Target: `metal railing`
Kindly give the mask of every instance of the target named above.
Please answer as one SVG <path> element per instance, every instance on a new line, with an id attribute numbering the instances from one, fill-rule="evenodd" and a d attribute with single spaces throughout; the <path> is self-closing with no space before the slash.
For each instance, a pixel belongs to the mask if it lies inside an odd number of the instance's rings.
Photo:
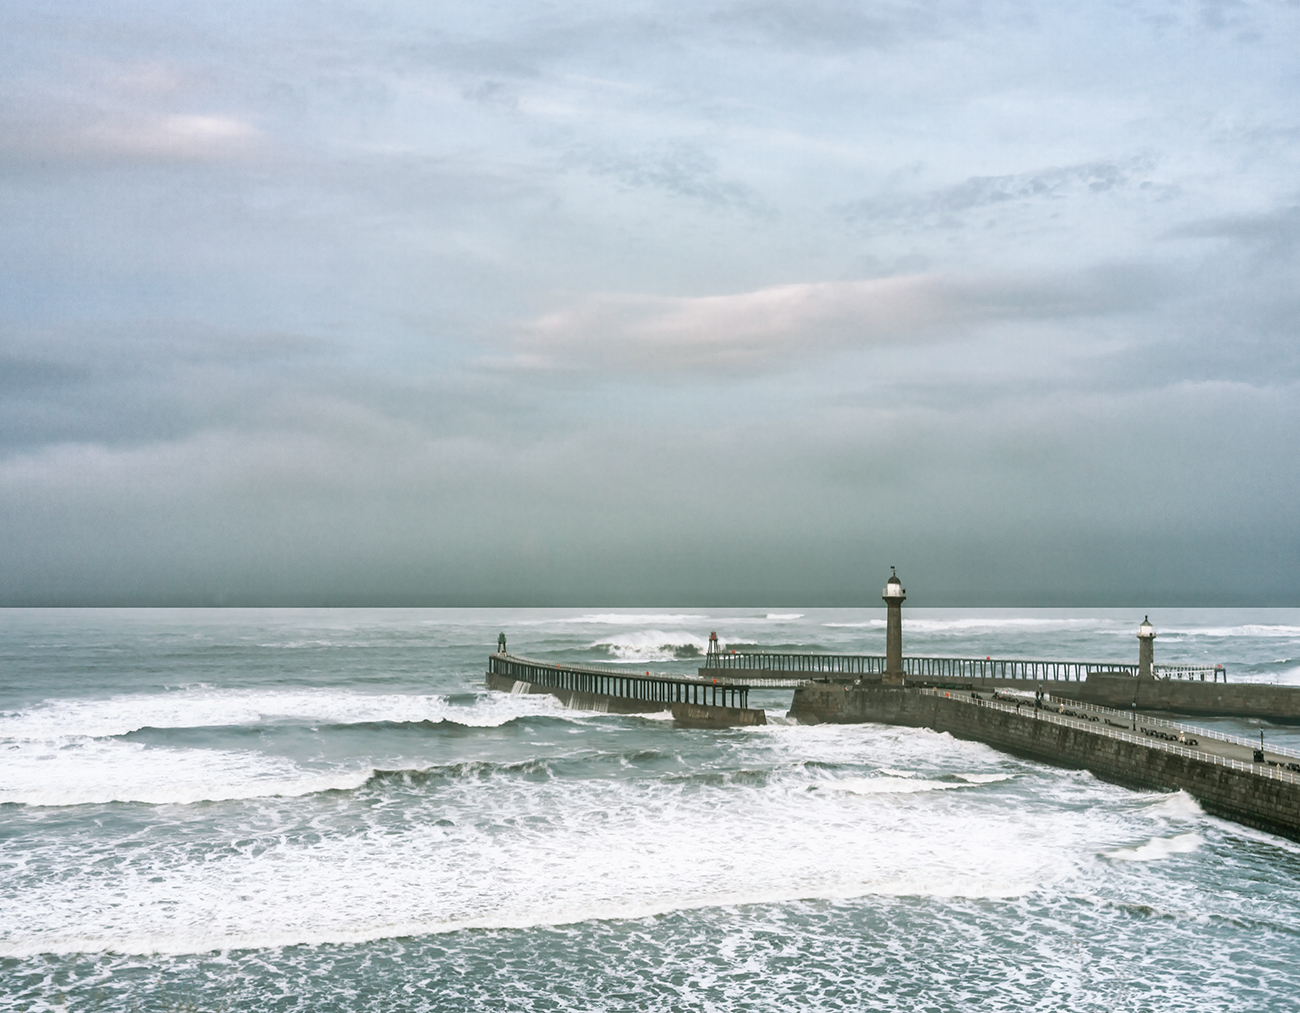
<path id="1" fill-rule="evenodd" d="M 1068 727 L 1081 728 L 1097 734 L 1235 769 L 1293 784 L 1300 784 L 1300 773 L 1266 763 L 1251 763 L 1217 755 L 1176 743 L 1141 735 L 1126 729 L 1120 729 L 1109 725 L 1097 726 L 1083 718 L 1072 717 L 1046 709 L 1033 708 L 1031 712 L 1034 720 L 1041 720 Z M 952 695 L 952 691 L 925 688 L 918 691 L 924 695 L 945 696 L 957 702 L 970 706 L 980 706 L 973 700 Z M 982 701 L 982 706 L 1017 714 L 1016 705 L 995 699 Z M 1267 751 L 1283 755 L 1300 755 L 1291 750 L 1272 748 Z M 1129 712 L 1090 707 L 1089 709 L 1101 710 L 1127 717 Z M 1198 730 L 1208 735 L 1216 737 L 1212 730 Z M 1242 742 L 1249 748 L 1255 748 L 1246 740 L 1233 740 Z M 1174 723 L 1162 722 L 1168 726 Z"/>
<path id="2" fill-rule="evenodd" d="M 1090 674 L 1112 674 L 1136 677 L 1140 671 L 1137 664 L 1048 660 L 930 657 L 903 657 L 904 675 L 914 678 L 947 679 L 1010 679 L 1030 681 L 1085 681 Z M 717 669 L 725 672 L 756 671 L 783 675 L 790 679 L 819 679 L 884 674 L 885 656 L 838 654 L 746 652 L 707 654 L 702 670 Z M 1206 675 L 1227 676 L 1222 666 L 1178 666 L 1155 666 L 1155 675 L 1159 679 L 1200 677 Z"/>
<path id="3" fill-rule="evenodd" d="M 703 668 L 729 670 L 760 670 L 776 673 L 789 673 L 791 677 L 833 675 L 857 676 L 884 673 L 885 656 L 837 654 L 739 652 L 713 653 L 706 656 Z"/>
<path id="4" fill-rule="evenodd" d="M 1208 674 L 1215 682 L 1221 677 L 1226 684 L 1227 678 L 1227 673 L 1224 665 L 1171 665 L 1157 664 L 1153 666 L 1153 671 L 1157 679 L 1181 679 L 1193 680 L 1199 678 L 1202 682 Z"/>
<path id="5" fill-rule="evenodd" d="M 667 707 L 675 703 L 744 708 L 748 707 L 749 686 L 720 683 L 708 679 L 657 674 L 633 675 L 625 671 L 594 666 L 551 663 L 509 655 L 491 654 L 488 663 L 490 674 L 549 688 L 662 704 Z"/>
<path id="6" fill-rule="evenodd" d="M 1137 724 L 1173 729 L 1197 738 L 1209 738 L 1253 751 L 1262 747 L 1255 740 L 1203 727 L 1148 716 L 1131 709 L 1124 710 L 1068 699 L 1062 699 L 1053 703 L 1066 707 L 1067 714 L 1072 709 L 1094 712 L 1106 718 L 1117 717 L 1131 723 L 1136 715 Z M 1300 762 L 1300 749 L 1273 745 L 1264 746 L 1266 752 L 1288 757 Z M 926 690 L 926 692 L 940 692 L 937 690 Z M 1003 704 L 1007 701 L 996 701 Z"/>

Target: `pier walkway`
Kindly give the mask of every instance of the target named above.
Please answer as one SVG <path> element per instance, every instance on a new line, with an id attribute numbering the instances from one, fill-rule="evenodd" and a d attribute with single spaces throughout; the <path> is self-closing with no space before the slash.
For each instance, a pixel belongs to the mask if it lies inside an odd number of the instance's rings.
<path id="1" fill-rule="evenodd" d="M 1091 732 L 1260 775 L 1300 784 L 1300 750 L 1258 743 L 1253 740 L 1183 723 L 1154 718 L 1147 715 L 1068 700 L 1052 700 L 1035 709 L 1033 700 L 990 693 L 980 693 L 924 688 L 917 691 L 923 695 L 939 696 L 973 706 L 988 707 L 1066 726 L 1084 728 Z"/>

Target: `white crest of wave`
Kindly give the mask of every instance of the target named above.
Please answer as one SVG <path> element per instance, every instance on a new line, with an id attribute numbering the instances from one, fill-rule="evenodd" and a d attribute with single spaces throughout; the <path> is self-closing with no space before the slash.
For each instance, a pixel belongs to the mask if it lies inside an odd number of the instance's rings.
<path id="1" fill-rule="evenodd" d="M 615 661 L 633 663 L 667 662 L 677 659 L 679 648 L 692 647 L 701 656 L 707 653 L 708 643 L 707 638 L 685 631 L 668 631 L 654 629 L 624 633 L 591 642 L 590 647 L 604 649 Z M 727 642 L 719 638 L 720 647 L 725 648 Z"/>
<path id="2" fill-rule="evenodd" d="M 1300 638 L 1300 626 L 1288 625 L 1273 625 L 1246 624 L 1234 626 L 1177 627 L 1157 631 L 1166 638 L 1199 637 L 1220 638 L 1241 637 L 1282 638 Z"/>
<path id="3" fill-rule="evenodd" d="M 10 749 L 5 759 L 4 782 L 0 787 L 0 803 L 17 803 L 34 806 L 69 806 L 113 802 L 176 804 L 283 796 L 300 796 L 328 790 L 359 788 L 373 772 L 371 768 L 347 770 L 311 770 L 286 759 L 250 751 L 234 750 L 148 747 L 140 743 L 105 740 L 90 740 L 49 749 Z"/>
<path id="4" fill-rule="evenodd" d="M 886 777 L 871 777 L 849 778 L 825 781 L 821 786 L 830 790 L 849 792 L 855 794 L 908 794 L 920 792 L 951 790 L 973 786 L 968 782 L 946 782 L 913 778 Z"/>
<path id="5" fill-rule="evenodd" d="M 4 774 L 0 786 L 0 802 L 44 806 L 68 806 L 118 801 L 165 804 L 302 795 L 361 786 L 373 771 L 365 762 L 330 768 L 306 766 L 255 750 L 202 748 L 124 741 L 115 737 L 144 728 L 244 727 L 267 722 L 332 723 L 451 721 L 467 726 L 496 727 L 518 717 L 537 715 L 575 716 L 551 696 L 481 693 L 466 705 L 453 705 L 443 696 L 365 695 L 336 689 L 316 691 L 258 691 L 200 688 L 90 700 L 53 701 L 0 718 L 0 744 L 4 751 Z"/>
<path id="6" fill-rule="evenodd" d="M 1199 833 L 1189 832 L 1166 838 L 1153 838 L 1144 844 L 1130 848 L 1123 848 L 1104 853 L 1104 857 L 1118 861 L 1146 862 L 1159 860 L 1173 855 L 1194 852 L 1202 846 L 1203 840 Z"/>
<path id="7" fill-rule="evenodd" d="M 1037 632 L 1100 630 L 1115 625 L 1115 621 L 1086 618 L 1000 617 L 969 616 L 947 619 L 921 618 L 903 618 L 904 631 L 933 634 L 952 633 L 971 635 L 1020 630 L 1031 630 Z"/>
<path id="8" fill-rule="evenodd" d="M 513 698 L 507 695 L 483 693 L 469 706 L 453 705 L 445 695 L 366 694 L 335 688 L 305 689 L 221 689 L 209 687 L 188 687 L 159 693 L 125 694 L 102 699 L 51 700 L 27 709 L 0 715 L 0 740 L 53 742 L 70 737 L 100 737 L 121 735 L 144 728 L 243 727 L 274 722 L 353 724 L 368 722 L 412 722 L 449 720 L 472 726 L 496 726 L 525 714 L 557 712 L 561 707 L 552 698 L 539 696 Z"/>
<path id="9" fill-rule="evenodd" d="M 1204 811 L 1198 801 L 1186 791 L 1180 790 L 1175 792 L 1163 793 L 1155 803 L 1148 807 L 1147 812 L 1151 814 L 1174 819 L 1191 820 L 1198 819 L 1204 816 Z"/>
<path id="10" fill-rule="evenodd" d="M 647 613 L 598 613 L 557 620 L 557 622 L 577 624 L 622 625 L 672 624 L 704 621 L 709 619 L 708 615 L 698 614 Z"/>
<path id="11" fill-rule="evenodd" d="M 764 617 L 768 620 L 777 621 L 792 621 L 804 618 L 804 613 L 769 613 Z"/>

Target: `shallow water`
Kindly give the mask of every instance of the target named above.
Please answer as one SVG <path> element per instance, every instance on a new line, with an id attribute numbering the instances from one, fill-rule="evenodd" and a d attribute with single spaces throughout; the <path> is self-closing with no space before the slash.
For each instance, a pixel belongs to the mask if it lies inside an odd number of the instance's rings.
<path id="1" fill-rule="evenodd" d="M 713 628 L 729 645 L 881 652 L 884 610 L 618 612 L 397 610 L 0 611 L 0 977 L 3 1008 L 128 1010 L 797 1009 L 1290 1009 L 1300 989 L 1300 846 L 1209 817 L 1185 794 L 1138 793 L 923 730 L 868 725 L 801 727 L 782 720 L 789 691 L 754 693 L 773 721 L 764 729 L 677 730 L 665 719 L 568 712 L 550 698 L 493 694 L 481 688 L 486 657 L 502 630 L 515 654 L 691 672 Z M 908 610 L 906 653 L 1133 661 L 1138 614 L 1094 610 Z M 1225 663 L 1233 681 L 1300 682 L 1300 610 L 1175 610 L 1157 614 L 1157 660 Z M 1263 726 L 1271 742 L 1296 745 L 1300 732 Z M 1218 726 L 1256 735 L 1260 725 L 1226 721 Z"/>

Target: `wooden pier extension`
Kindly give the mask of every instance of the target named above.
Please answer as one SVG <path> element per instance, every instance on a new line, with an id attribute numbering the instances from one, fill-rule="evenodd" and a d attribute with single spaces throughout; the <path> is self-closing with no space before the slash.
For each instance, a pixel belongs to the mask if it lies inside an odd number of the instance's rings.
<path id="1" fill-rule="evenodd" d="M 629 714 L 671 711 L 676 722 L 681 726 L 715 728 L 766 724 L 765 711 L 748 707 L 750 686 L 711 678 L 694 678 L 662 674 L 642 674 L 592 666 L 564 665 L 497 653 L 489 656 L 486 684 L 491 689 L 515 693 L 546 693 L 570 707 L 608 713 Z"/>

